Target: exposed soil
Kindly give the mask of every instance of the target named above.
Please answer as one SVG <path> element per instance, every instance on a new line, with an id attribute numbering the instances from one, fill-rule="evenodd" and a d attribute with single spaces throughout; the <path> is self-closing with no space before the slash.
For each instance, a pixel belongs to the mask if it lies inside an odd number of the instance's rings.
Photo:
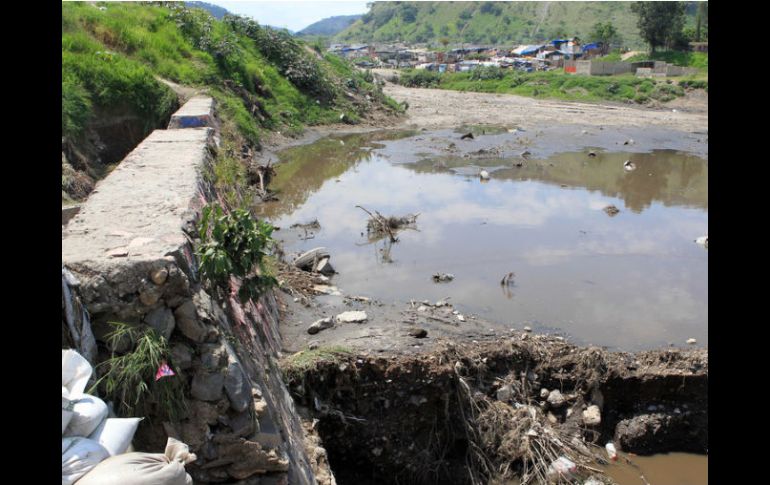
<path id="1" fill-rule="evenodd" d="M 670 350 L 636 353 L 610 353 L 597 348 L 578 348 L 553 337 L 519 334 L 511 338 L 491 342 L 458 344 L 446 342 L 432 352 L 411 356 L 381 357 L 359 354 L 322 359 L 309 372 L 293 372 L 291 365 L 286 368 L 293 397 L 320 420 L 316 427 L 322 439 L 338 484 L 384 483 L 382 477 L 389 477 L 389 483 L 442 483 L 455 484 L 486 483 L 509 478 L 529 469 L 529 478 L 536 482 L 537 471 L 543 472 L 555 456 L 542 457 L 535 451 L 549 436 L 567 444 L 562 453 L 582 466 L 577 473 L 585 478 L 608 463 L 602 446 L 613 439 L 623 451 L 644 454 L 673 450 L 705 453 L 708 447 L 707 415 L 708 363 L 707 350 Z M 589 404 L 601 408 L 601 424 L 587 424 L 581 416 Z M 559 390 L 565 403 L 550 403 L 541 389 Z M 653 423 L 629 429 L 629 422 Z"/>
<path id="2" fill-rule="evenodd" d="M 430 128 L 454 126 L 464 123 L 469 124 L 491 123 L 508 124 L 581 124 L 591 126 L 663 126 L 687 132 L 708 131 L 708 93 L 691 96 L 669 108 L 667 104 L 660 110 L 621 104 L 599 103 L 584 103 L 537 99 L 507 94 L 493 94 L 422 88 L 410 88 L 388 83 L 383 91 L 399 102 L 407 101 L 408 105 L 406 124 L 414 124 L 421 128 Z M 687 112 L 682 111 L 686 104 Z"/>

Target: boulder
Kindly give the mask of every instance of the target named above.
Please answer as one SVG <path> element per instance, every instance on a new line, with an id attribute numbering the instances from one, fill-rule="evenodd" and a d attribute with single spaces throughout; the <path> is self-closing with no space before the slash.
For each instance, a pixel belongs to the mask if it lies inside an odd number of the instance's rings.
<path id="1" fill-rule="evenodd" d="M 176 324 L 184 335 L 194 341 L 200 343 L 205 341 L 209 333 L 208 327 L 198 320 L 196 307 L 192 300 L 187 300 L 174 311 L 174 315 Z"/>
<path id="2" fill-rule="evenodd" d="M 547 401 L 551 406 L 555 408 L 559 408 L 566 403 L 566 399 L 559 390 L 552 390 L 548 396 Z"/>
<path id="3" fill-rule="evenodd" d="M 225 377 L 223 373 L 219 372 L 210 373 L 202 371 L 195 374 L 192 381 L 191 390 L 191 395 L 195 398 L 204 401 L 216 401 L 221 398 L 224 384 Z"/>
<path id="4" fill-rule="evenodd" d="M 330 328 L 334 326 L 334 319 L 331 317 L 325 317 L 327 318 L 320 319 L 313 323 L 306 331 L 310 334 L 315 334 L 325 329 Z"/>
<path id="5" fill-rule="evenodd" d="M 226 394 L 230 402 L 231 408 L 237 412 L 244 412 L 248 407 L 252 400 L 251 393 L 251 387 L 240 363 L 236 362 L 231 362 L 228 366 L 224 384 Z"/>
<path id="6" fill-rule="evenodd" d="M 144 322 L 155 330 L 158 334 L 163 336 L 167 340 L 169 339 L 175 327 L 175 320 L 173 312 L 169 308 L 162 306 L 153 310 L 146 315 L 144 319 Z"/>
<path id="7" fill-rule="evenodd" d="M 337 315 L 335 318 L 338 323 L 356 323 L 366 321 L 368 317 L 365 311 L 348 311 Z"/>

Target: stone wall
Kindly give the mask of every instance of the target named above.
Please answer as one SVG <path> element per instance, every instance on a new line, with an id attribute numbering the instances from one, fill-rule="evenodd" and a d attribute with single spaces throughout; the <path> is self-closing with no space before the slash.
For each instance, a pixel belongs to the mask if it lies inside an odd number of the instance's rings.
<path id="1" fill-rule="evenodd" d="M 284 484 L 316 484 L 312 466 L 305 451 L 303 431 L 277 364 L 280 351 L 279 314 L 275 295 L 270 290 L 258 300 L 242 304 L 236 296 L 217 301 L 201 287 L 192 242 L 195 222 L 203 205 L 219 197 L 204 175 L 216 150 L 216 119 L 211 98 L 193 98 L 172 120 L 172 125 L 193 127 L 153 131 L 97 188 L 63 231 L 62 250 L 63 347 L 75 347 L 95 365 L 107 358 L 112 351 L 123 352 L 128 348 L 109 348 L 105 338 L 112 321 L 151 326 L 170 341 L 172 368 L 186 384 L 187 416 L 176 424 L 145 418 L 133 442 L 138 451 L 161 451 L 168 435 L 183 440 L 199 458 L 186 468 L 197 483 Z"/>

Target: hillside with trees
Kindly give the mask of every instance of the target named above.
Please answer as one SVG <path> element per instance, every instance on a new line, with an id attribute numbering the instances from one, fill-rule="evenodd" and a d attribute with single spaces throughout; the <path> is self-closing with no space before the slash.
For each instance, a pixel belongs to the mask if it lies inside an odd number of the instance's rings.
<path id="1" fill-rule="evenodd" d="M 299 36 L 333 36 L 345 29 L 357 20 L 361 18 L 362 15 L 346 15 L 344 16 L 335 16 L 323 19 L 310 25 L 295 34 Z"/>
<path id="2" fill-rule="evenodd" d="M 623 46 L 635 49 L 645 47 L 645 42 L 639 34 L 636 15 L 631 11 L 631 2 L 373 2 L 369 11 L 347 29 L 335 36 L 335 42 L 393 42 L 426 43 L 438 46 L 443 38 L 451 44 L 470 43 L 495 44 L 521 44 L 539 42 L 547 39 L 576 36 L 587 40 L 597 22 L 609 23 L 616 29 Z M 688 7 L 686 18 L 688 25 L 695 25 L 696 8 Z"/>

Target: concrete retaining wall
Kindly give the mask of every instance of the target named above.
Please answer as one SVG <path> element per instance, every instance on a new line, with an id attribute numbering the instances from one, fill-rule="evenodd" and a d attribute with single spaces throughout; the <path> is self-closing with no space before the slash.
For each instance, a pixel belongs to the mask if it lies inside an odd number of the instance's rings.
<path id="1" fill-rule="evenodd" d="M 304 433 L 276 363 L 281 351 L 278 304 L 272 291 L 243 305 L 235 296 L 218 301 L 201 287 L 191 237 L 200 208 L 218 196 L 203 174 L 213 161 L 215 139 L 213 101 L 195 98 L 171 119 L 174 126 L 206 126 L 181 129 L 155 130 L 101 183 L 63 231 L 62 250 L 63 272 L 63 346 L 74 346 L 95 365 L 105 359 L 111 351 L 127 351 L 108 347 L 105 337 L 111 321 L 150 326 L 170 340 L 172 368 L 186 384 L 187 417 L 175 423 L 144 420 L 135 438 L 138 451 L 161 452 L 169 435 L 185 441 L 199 458 L 186 468 L 197 483 L 316 484 L 313 468 L 303 445 Z"/>

